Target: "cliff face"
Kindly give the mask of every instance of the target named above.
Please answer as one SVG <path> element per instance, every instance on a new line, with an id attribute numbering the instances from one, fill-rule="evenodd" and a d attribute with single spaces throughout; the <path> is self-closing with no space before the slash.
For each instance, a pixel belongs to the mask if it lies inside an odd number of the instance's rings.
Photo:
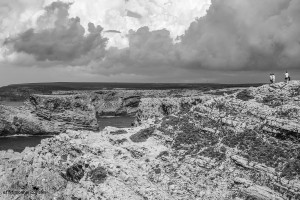
<path id="1" fill-rule="evenodd" d="M 2 192 L 9 190 L 33 191 L 37 193 L 32 195 L 30 199 L 91 199 L 95 198 L 108 199 L 242 199 L 265 199 L 269 200 L 300 199 L 300 129 L 299 125 L 300 93 L 300 82 L 292 81 L 287 85 L 283 83 L 262 86 L 257 88 L 229 89 L 201 93 L 194 91 L 130 91 L 106 92 L 82 97 L 77 101 L 90 102 L 89 106 L 82 107 L 76 113 L 90 111 L 99 115 L 115 113 L 137 113 L 136 127 L 120 129 L 109 127 L 100 132 L 78 131 L 68 131 L 53 138 L 43 140 L 42 144 L 19 153 L 9 151 L 0 153 L 0 197 L 7 199 L 20 197 L 26 199 L 28 195 L 11 196 Z M 41 116 L 46 116 L 46 111 L 53 110 L 53 117 L 65 100 L 56 106 L 42 98 L 36 100 Z M 69 111 L 74 109 L 73 103 Z M 68 108 L 67 104 L 62 107 Z"/>
<path id="2" fill-rule="evenodd" d="M 65 91 L 55 92 L 51 95 L 31 95 L 25 106 L 20 107 L 16 107 L 0 105 L 0 135 L 27 134 L 35 135 L 36 134 L 57 134 L 65 131 L 69 129 L 74 130 L 98 130 L 97 117 L 106 116 L 131 115 L 134 116 L 139 110 L 139 106 L 142 98 L 150 98 L 154 99 L 167 96 L 174 96 L 178 93 L 182 96 L 188 96 L 200 93 L 199 91 L 187 90 L 180 91 L 178 90 L 157 90 L 153 91 L 141 90 L 105 90 L 101 91 Z"/>
<path id="3" fill-rule="evenodd" d="M 98 91 L 100 92 L 95 92 L 93 95 L 92 102 L 95 108 L 97 117 L 98 116 L 117 115 L 133 115 L 137 112 L 141 97 L 141 93 L 136 93 L 133 91 Z"/>
<path id="4" fill-rule="evenodd" d="M 0 109 L 1 114 L 0 117 L 0 133 L 5 135 L 18 134 L 57 134 L 68 129 L 81 130 L 79 129 L 92 130 L 97 130 L 98 124 L 95 115 L 94 107 L 91 105 L 89 96 L 83 95 L 65 95 L 61 96 L 53 95 L 31 95 L 26 106 L 20 107 L 1 106 Z"/>
<path id="5" fill-rule="evenodd" d="M 217 162 L 212 168 L 226 167 L 228 173 L 233 172 L 232 176 L 227 177 L 231 182 L 232 189 L 238 189 L 241 198 L 274 199 L 300 199 L 300 121 L 299 117 L 300 103 L 300 84 L 297 80 L 288 84 L 280 83 L 253 88 L 240 89 L 233 93 L 229 91 L 222 95 L 214 95 L 221 93 L 213 90 L 210 94 L 185 98 L 177 98 L 143 99 L 137 120 L 141 125 L 152 118 L 156 118 L 158 130 L 171 138 L 171 148 L 174 154 L 185 162 L 186 159 L 201 160 L 208 158 Z M 225 173 L 218 170 L 223 176 Z"/>
<path id="6" fill-rule="evenodd" d="M 134 115 L 137 111 L 140 100 L 140 96 L 135 94 L 124 94 L 124 92 L 105 91 L 101 92 L 90 92 L 84 93 L 77 92 L 70 94 L 63 92 L 59 94 L 49 95 L 31 95 L 25 106 L 21 107 L 16 107 L 0 105 L 0 134 L 4 135 L 21 134 L 57 134 L 65 131 L 69 129 L 74 130 L 98 130 L 97 117 L 108 115 Z"/>

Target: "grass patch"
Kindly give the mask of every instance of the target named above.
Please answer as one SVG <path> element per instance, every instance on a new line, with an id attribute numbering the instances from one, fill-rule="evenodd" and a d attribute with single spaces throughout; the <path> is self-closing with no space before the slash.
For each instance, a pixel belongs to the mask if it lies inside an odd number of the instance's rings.
<path id="1" fill-rule="evenodd" d="M 287 178 L 300 178 L 300 156 L 300 147 L 294 146 L 296 147 L 291 148 L 291 142 L 297 143 L 297 140 L 292 138 L 293 133 L 284 134 L 280 131 L 281 138 L 270 135 L 258 129 L 252 130 L 248 129 L 238 133 L 231 129 L 225 126 L 222 126 L 222 123 L 206 118 L 193 116 L 192 113 L 188 113 L 180 117 L 169 116 L 164 118 L 160 128 L 169 131 L 173 131 L 170 135 L 173 139 L 171 146 L 175 151 L 175 154 L 183 158 L 188 155 L 193 157 L 199 155 L 212 158 L 218 161 L 224 161 L 227 147 L 239 150 L 238 154 L 248 159 L 249 161 L 264 164 L 267 166 L 275 168 L 278 172 L 282 172 L 281 176 Z M 213 132 L 202 130 L 201 127 L 206 127 L 217 128 L 219 132 Z M 217 145 L 221 145 L 221 148 L 217 148 Z M 222 105 L 219 109 L 223 109 Z"/>
<path id="2" fill-rule="evenodd" d="M 208 132 L 201 130 L 198 128 L 192 123 L 185 123 L 187 124 L 183 124 L 180 128 L 180 132 L 177 134 L 173 147 L 176 149 L 180 149 L 182 145 L 190 145 L 195 144 L 199 147 L 197 148 L 203 148 L 203 147 L 215 145 L 217 143 L 218 143 L 218 136 L 210 132 Z"/>
<path id="3" fill-rule="evenodd" d="M 299 96 L 300 94 L 300 89 L 298 86 L 297 88 L 293 88 L 291 91 L 291 95 L 292 97 Z"/>
<path id="4" fill-rule="evenodd" d="M 278 111 L 277 110 L 277 115 L 280 117 L 289 118 L 293 117 L 297 117 L 298 115 L 298 109 L 294 108 L 290 108 L 285 110 L 282 109 Z"/>
<path id="5" fill-rule="evenodd" d="M 200 155 L 211 158 L 215 159 L 217 161 L 221 161 L 225 160 L 226 156 L 226 149 L 224 146 L 225 150 L 223 148 L 219 150 L 218 150 L 213 146 L 207 148 L 201 152 L 200 151 Z"/>
<path id="6" fill-rule="evenodd" d="M 178 126 L 181 122 L 180 123 L 181 119 L 179 117 L 171 116 L 167 116 L 162 119 L 162 122 L 159 129 L 161 131 L 167 135 L 172 135 L 174 134 L 169 131 L 169 129 L 175 130 L 174 129 L 178 128 Z"/>
<path id="7" fill-rule="evenodd" d="M 294 176 L 300 175 L 300 157 L 296 160 L 291 160 L 287 162 L 282 171 L 281 177 L 282 175 L 282 177 L 286 177 L 288 179 L 292 179 L 296 177 Z"/>
<path id="8" fill-rule="evenodd" d="M 300 162 L 291 162 L 291 160 L 300 160 L 300 147 L 296 148 L 290 148 L 290 145 L 282 141 L 277 140 L 273 138 L 264 138 L 263 133 L 253 130 L 247 130 L 243 132 L 236 134 L 228 134 L 223 138 L 222 143 L 232 148 L 236 148 L 241 151 L 241 155 L 246 158 L 250 161 L 267 164 L 265 165 L 276 168 L 278 171 L 282 171 L 282 177 L 290 178 L 295 175 L 300 176 L 300 168 L 296 168 L 300 166 Z"/>
<path id="9" fill-rule="evenodd" d="M 79 164 L 75 164 L 70 167 L 68 168 L 67 169 L 65 174 L 61 173 L 61 175 L 65 180 L 70 181 L 75 183 L 79 183 L 79 181 L 83 178 L 84 174 L 83 166 Z"/>

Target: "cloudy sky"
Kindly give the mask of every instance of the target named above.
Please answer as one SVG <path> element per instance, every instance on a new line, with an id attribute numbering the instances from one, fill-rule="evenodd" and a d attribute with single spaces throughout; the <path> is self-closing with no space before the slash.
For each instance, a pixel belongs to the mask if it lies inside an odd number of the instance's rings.
<path id="1" fill-rule="evenodd" d="M 232 83 L 267 82 L 269 73 L 274 72 L 279 80 L 283 78 L 283 74 L 287 68 L 293 79 L 300 79 L 300 0 L 294 0 L 63 0 L 59 1 L 47 0 L 0 0 L 0 86 L 14 83 L 63 81 L 132 82 L 205 82 Z"/>

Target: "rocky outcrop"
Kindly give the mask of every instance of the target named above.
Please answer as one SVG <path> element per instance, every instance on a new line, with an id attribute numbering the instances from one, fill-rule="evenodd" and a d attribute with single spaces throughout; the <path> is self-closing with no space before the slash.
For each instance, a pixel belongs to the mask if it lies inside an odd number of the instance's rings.
<path id="1" fill-rule="evenodd" d="M 20 198 L 43 199 L 91 199 L 95 198 L 110 199 L 187 199 L 193 196 L 213 198 L 230 196 L 226 188 L 229 183 L 224 177 L 220 177 L 215 180 L 211 179 L 211 175 L 205 177 L 204 173 L 209 173 L 203 167 L 214 166 L 213 162 L 208 159 L 197 161 L 191 158 L 186 158 L 181 166 L 178 165 L 178 160 L 176 156 L 171 155 L 171 149 L 163 144 L 163 140 L 159 139 L 160 131 L 155 131 L 152 136 L 143 142 L 138 143 L 131 141 L 130 136 L 146 128 L 142 127 L 127 129 L 127 133 L 115 135 L 109 133 L 117 129 L 108 128 L 99 133 L 76 131 L 71 131 L 49 139 L 43 140 L 41 144 L 34 148 L 28 148 L 21 153 L 9 152 L 2 152 L 0 156 L 0 197 L 6 199 Z M 122 143 L 116 144 L 116 141 L 127 139 Z M 28 194 L 16 194 L 23 190 Z M 217 181 L 219 186 L 215 188 Z"/>
<path id="2" fill-rule="evenodd" d="M 88 96 L 82 95 L 57 96 L 49 95 L 32 95 L 27 103 L 27 105 L 22 107 L 0 106 L 0 134 L 3 135 L 26 134 L 34 135 L 35 134 L 56 134 L 64 132 L 68 129 L 79 130 L 97 130 L 98 128 L 97 120 L 95 114 L 94 108 L 91 104 Z"/>
<path id="3" fill-rule="evenodd" d="M 159 90 L 105 90 L 101 91 L 65 91 L 55 92 L 51 95 L 31 95 L 27 101 L 25 106 L 17 107 L 0 105 L 0 135 L 25 134 L 57 134 L 65 131 L 69 129 L 74 130 L 98 130 L 97 117 L 106 116 L 113 116 L 128 115 L 135 116 L 140 109 L 141 111 L 141 101 L 148 98 L 152 99 L 161 98 L 168 96 L 179 96 L 181 97 L 188 96 L 200 93 L 199 91 L 175 90 L 167 90 L 163 91 Z M 162 106 L 160 109 L 164 112 L 173 112 L 166 107 Z"/>
<path id="4" fill-rule="evenodd" d="M 93 94 L 92 95 L 92 102 L 95 108 L 95 109 L 97 116 L 117 115 L 133 115 L 137 112 L 141 97 L 141 94 L 135 94 L 131 92 L 117 91 L 100 91 Z"/>
<path id="5" fill-rule="evenodd" d="M 31 95 L 25 106 L 20 107 L 16 107 L 0 105 L 0 135 L 27 134 L 57 134 L 65 131 L 69 129 L 74 130 L 98 130 L 97 117 L 108 115 L 134 115 L 137 111 L 140 101 L 140 96 L 133 94 L 122 95 L 125 93 L 123 92 L 106 91 L 100 92 L 81 92 L 69 94 L 62 93 L 51 95 Z"/>
<path id="6" fill-rule="evenodd" d="M 188 98 L 172 98 L 142 99 L 141 108 L 137 117 L 138 124 L 143 124 L 150 119 L 155 119 L 160 125 L 158 129 L 172 138 L 173 147 L 178 151 L 183 151 L 185 155 L 201 155 L 226 162 L 230 162 L 239 167 L 243 167 L 238 176 L 232 179 L 234 185 L 240 192 L 241 196 L 259 199 L 300 199 L 299 185 L 300 177 L 300 164 L 299 159 L 300 153 L 299 104 L 298 100 L 300 93 L 297 93 L 300 82 L 294 81 L 288 84 L 280 83 L 253 88 L 241 89 L 229 94 L 213 95 L 192 96 Z M 244 183 L 239 183 L 240 176 L 246 177 Z"/>
<path id="7" fill-rule="evenodd" d="M 288 84 L 280 83 L 253 88 L 244 88 L 232 90 L 210 91 L 205 94 L 193 91 L 101 91 L 90 93 L 72 94 L 59 96 L 37 96 L 30 104 L 32 113 L 25 110 L 17 114 L 38 116 L 45 121 L 53 121 L 68 118 L 59 117 L 67 113 L 78 114 L 89 112 L 100 115 L 116 114 L 136 114 L 136 126 L 122 129 L 108 127 L 98 132 L 66 130 L 66 132 L 52 138 L 43 140 L 41 144 L 34 148 L 28 148 L 21 153 L 9 151 L 0 153 L 0 197 L 6 199 L 106 199 L 249 199 L 261 199 L 296 200 L 300 199 L 300 146 L 299 111 L 300 107 L 298 90 L 300 82 L 294 81 Z M 15 195 L 10 195 L 8 191 L 31 191 L 33 196 Z M 10 110 L 6 112 L 18 112 Z"/>

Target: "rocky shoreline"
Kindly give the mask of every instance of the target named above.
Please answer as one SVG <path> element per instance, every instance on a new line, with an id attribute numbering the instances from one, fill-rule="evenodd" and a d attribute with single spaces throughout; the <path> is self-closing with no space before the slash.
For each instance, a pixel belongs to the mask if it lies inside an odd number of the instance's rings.
<path id="1" fill-rule="evenodd" d="M 271 200 L 292 199 L 300 199 L 300 126 L 299 122 L 300 98 L 300 81 L 292 81 L 288 84 L 279 83 L 257 87 L 226 89 L 203 92 L 194 90 L 134 91 L 123 90 L 79 92 L 59 92 L 52 95 L 32 95 L 25 106 L 16 108 L 0 105 L 0 133 L 5 134 L 59 134 L 52 138 L 42 140 L 41 144 L 34 148 L 27 148 L 22 152 L 4 151 L 0 152 L 0 199 L 207 199 L 267 199 Z M 135 114 L 136 118 L 134 127 L 121 129 L 110 127 L 98 132 L 97 116 Z M 27 194 L 8 194 L 8 191 L 27 191 Z"/>
<path id="2" fill-rule="evenodd" d="M 0 135 L 13 135 L 18 134 L 41 135 L 49 135 L 58 134 L 70 129 L 73 130 L 86 130 L 97 131 L 99 126 L 97 122 L 97 116 L 114 115 L 134 115 L 138 108 L 140 100 L 140 96 L 111 91 L 96 91 L 94 92 L 62 92 L 51 95 L 31 95 L 28 101 L 26 101 L 24 106 L 16 107 L 0 105 Z"/>

